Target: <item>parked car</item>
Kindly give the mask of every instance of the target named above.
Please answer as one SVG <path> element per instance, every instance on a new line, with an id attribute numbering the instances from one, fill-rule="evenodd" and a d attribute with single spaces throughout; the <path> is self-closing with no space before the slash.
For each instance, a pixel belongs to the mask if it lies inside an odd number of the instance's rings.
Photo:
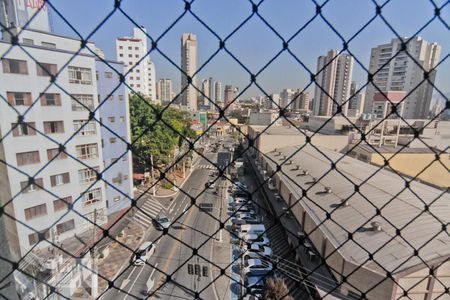
<path id="1" fill-rule="evenodd" d="M 258 253 L 263 256 L 269 257 L 272 256 L 273 252 L 271 248 L 270 247 L 259 244 L 251 244 L 250 248 L 247 249 L 247 245 L 245 245 L 245 248 L 247 252 L 251 252 Z"/>
<path id="2" fill-rule="evenodd" d="M 156 221 L 156 225 L 161 229 L 166 229 L 170 227 L 171 223 L 166 215 L 162 213 L 161 213 L 157 216 Z"/>
<path id="3" fill-rule="evenodd" d="M 270 244 L 270 242 L 268 238 L 264 235 L 256 234 L 252 233 L 248 233 L 242 236 L 243 240 L 247 243 L 255 244 L 259 244 L 265 246 L 269 246 Z"/>
<path id="4" fill-rule="evenodd" d="M 132 261 L 134 265 L 144 265 L 147 260 L 152 256 L 155 251 L 155 247 L 156 248 L 154 244 L 148 241 L 146 241 L 141 245 L 135 253 L 132 258 Z"/>
<path id="5" fill-rule="evenodd" d="M 238 218 L 232 218 L 231 223 L 237 225 L 255 224 L 259 224 L 261 221 L 257 216 L 249 215 Z"/>
<path id="6" fill-rule="evenodd" d="M 244 261 L 243 265 L 242 274 L 245 276 L 250 275 L 248 274 L 255 275 L 265 275 L 272 272 L 273 268 L 272 263 L 269 262 L 262 259 L 249 259 L 246 261 Z"/>

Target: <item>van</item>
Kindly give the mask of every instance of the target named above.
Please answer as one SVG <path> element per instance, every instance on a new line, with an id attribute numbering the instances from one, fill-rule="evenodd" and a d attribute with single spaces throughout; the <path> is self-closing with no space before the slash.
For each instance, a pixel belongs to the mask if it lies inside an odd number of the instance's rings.
<path id="1" fill-rule="evenodd" d="M 148 241 L 145 241 L 139 248 L 135 253 L 133 256 L 132 260 L 134 265 L 144 265 L 147 260 L 152 256 L 155 251 L 155 247 L 156 248 L 154 244 Z"/>
<path id="2" fill-rule="evenodd" d="M 266 229 L 264 225 L 262 224 L 243 224 L 242 226 L 241 224 L 240 232 L 242 236 L 245 234 L 249 233 L 258 234 L 262 234 L 266 232 Z"/>

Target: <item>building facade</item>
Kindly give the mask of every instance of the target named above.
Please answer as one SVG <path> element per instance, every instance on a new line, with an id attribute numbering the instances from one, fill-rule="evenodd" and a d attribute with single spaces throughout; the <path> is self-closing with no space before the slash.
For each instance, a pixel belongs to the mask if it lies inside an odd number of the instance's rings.
<path id="1" fill-rule="evenodd" d="M 173 94 L 172 81 L 171 79 L 163 78 L 158 81 L 158 98 L 162 105 L 166 105 L 172 101 L 173 99 Z"/>
<path id="2" fill-rule="evenodd" d="M 340 105 L 342 114 L 346 115 L 348 111 L 348 100 L 350 93 L 350 86 L 352 77 L 353 59 L 349 54 L 338 54 L 336 50 L 331 50 L 324 56 L 319 56 L 317 62 L 316 84 L 314 98 L 314 106 L 313 113 L 317 116 L 330 116 L 335 113 L 336 113 L 338 105 Z"/>
<path id="3" fill-rule="evenodd" d="M 222 83 L 218 81 L 217 80 L 214 84 L 214 94 L 215 102 L 218 107 L 223 107 L 223 92 Z"/>
<path id="4" fill-rule="evenodd" d="M 181 105 L 186 107 L 190 110 L 194 111 L 197 110 L 197 95 L 197 91 L 192 85 L 197 86 L 197 76 L 195 75 L 197 71 L 197 53 L 198 49 L 197 40 L 197 36 L 192 33 L 183 33 L 181 39 L 181 67 L 182 71 L 181 76 L 181 89 L 182 93 L 181 98 Z M 189 82 L 188 77 L 190 78 L 191 84 Z"/>
<path id="5" fill-rule="evenodd" d="M 2 61 L 0 76 L 0 94 L 3 99 L 0 103 L 0 129 L 2 137 L 1 152 L 2 160 L 8 162 L 8 165 L 1 164 L 4 176 L 0 188 L 3 202 L 15 199 L 8 206 L 16 221 L 14 225 L 17 251 L 17 255 L 24 255 L 35 244 L 37 249 L 50 246 L 47 242 L 39 242 L 38 232 L 42 232 L 47 240 L 60 241 L 93 227 L 89 220 L 95 220 L 100 225 L 106 222 L 106 199 L 103 181 L 97 181 L 97 172 L 103 171 L 103 155 L 101 149 L 101 133 L 99 123 L 89 120 L 90 114 L 98 105 L 95 57 L 84 50 L 71 61 L 65 68 L 61 69 L 79 49 L 79 40 L 62 37 L 37 31 L 26 30 L 21 33 L 20 43 L 40 63 L 38 64 L 17 47 L 12 48 Z M 64 89 L 50 84 L 51 75 L 57 75 L 57 83 Z M 0 42 L 0 47 L 4 53 L 10 47 L 9 43 Z M 56 45 L 53 49 L 40 45 L 44 43 Z M 18 122 L 18 114 L 24 115 L 23 122 Z M 91 115 L 99 120 L 99 111 Z M 68 204 L 73 205 L 73 209 L 68 210 Z M 34 46 L 27 45 L 32 40 Z M 29 177 L 35 178 L 30 182 Z"/>
<path id="6" fill-rule="evenodd" d="M 130 142 L 130 128 L 129 105 L 127 98 L 127 90 L 125 85 L 120 83 L 119 75 L 116 72 L 121 73 L 124 69 L 123 64 L 112 61 L 107 61 L 108 65 L 101 61 L 97 60 L 96 64 L 98 95 L 101 105 L 99 110 L 102 124 L 101 129 L 101 142 L 103 157 L 103 168 L 106 170 L 103 175 L 105 182 L 106 207 L 108 215 L 121 211 L 129 207 L 131 203 L 130 198 L 133 198 L 132 165 L 131 151 L 127 150 Z"/>
<path id="7" fill-rule="evenodd" d="M 307 92 L 298 91 L 293 98 L 292 104 L 289 107 L 295 110 L 298 110 L 308 112 L 311 99 L 310 94 L 311 93 Z"/>
<path id="8" fill-rule="evenodd" d="M 116 39 L 116 49 L 117 61 L 121 62 L 125 65 L 126 81 L 132 92 L 139 93 L 150 98 L 151 101 L 156 101 L 156 80 L 155 67 L 148 54 L 146 30 L 143 26 L 138 28 L 133 28 L 133 37 L 121 37 Z"/>
<path id="9" fill-rule="evenodd" d="M 389 43 L 377 46 L 371 49 L 369 72 L 374 75 L 373 82 L 368 84 L 366 91 L 364 113 L 371 113 L 372 109 L 374 93 L 381 91 L 406 91 L 408 95 L 405 100 L 404 115 L 405 118 L 425 118 L 429 117 L 429 113 L 436 72 L 435 68 L 439 61 L 441 50 L 441 46 L 436 43 L 430 43 L 424 40 L 420 37 L 414 37 L 406 43 L 408 54 L 402 50 L 402 43 L 408 38 L 398 39 L 394 39 Z M 428 80 L 423 81 L 423 75 L 424 71 L 429 72 Z"/>
<path id="10" fill-rule="evenodd" d="M 363 113 L 365 100 L 365 95 L 364 93 L 360 91 L 358 93 L 357 85 L 355 81 L 352 81 L 350 89 L 350 99 L 348 103 L 348 111 L 347 116 L 352 117 L 358 117 Z"/>
<path id="11" fill-rule="evenodd" d="M 295 94 L 295 90 L 291 89 L 283 89 L 280 94 L 280 104 L 281 108 L 284 108 L 288 106 L 293 98 Z M 292 107 L 291 105 L 290 107 Z"/>

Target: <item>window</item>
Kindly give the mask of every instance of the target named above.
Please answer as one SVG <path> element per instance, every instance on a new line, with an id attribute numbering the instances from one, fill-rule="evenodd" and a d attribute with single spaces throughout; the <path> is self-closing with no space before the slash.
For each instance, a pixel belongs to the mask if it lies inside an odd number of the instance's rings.
<path id="1" fill-rule="evenodd" d="M 39 151 L 32 151 L 28 152 L 16 153 L 17 165 L 20 166 L 40 163 Z"/>
<path id="2" fill-rule="evenodd" d="M 72 203 L 72 197 L 70 196 L 59 199 L 53 201 L 54 212 L 59 211 L 67 209 L 68 205 L 68 204 Z"/>
<path id="3" fill-rule="evenodd" d="M 100 188 L 96 188 L 85 193 L 83 196 L 82 200 L 83 206 L 88 206 L 93 204 L 102 200 L 101 190 Z"/>
<path id="4" fill-rule="evenodd" d="M 112 123 L 116 122 L 115 121 L 115 117 L 108 117 L 108 121 Z"/>
<path id="5" fill-rule="evenodd" d="M 53 148 L 51 149 L 47 149 L 47 157 L 49 161 L 53 159 L 56 160 L 61 159 L 65 159 L 67 158 L 67 154 L 64 152 L 60 152 L 58 148 Z"/>
<path id="6" fill-rule="evenodd" d="M 123 57 L 123 54 L 121 53 L 120 52 L 119 57 Z"/>
<path id="7" fill-rule="evenodd" d="M 52 187 L 61 185 L 70 183 L 70 175 L 67 171 L 66 173 L 59 174 L 51 176 L 50 177 L 51 185 Z"/>
<path id="8" fill-rule="evenodd" d="M 139 55 L 137 54 L 134 56 L 137 58 L 139 58 Z"/>
<path id="9" fill-rule="evenodd" d="M 96 125 L 94 121 L 82 120 L 74 120 L 73 123 L 74 127 L 74 131 L 77 131 L 79 136 L 80 135 L 82 136 L 89 135 L 95 135 L 96 133 Z"/>
<path id="10" fill-rule="evenodd" d="M 90 110 L 90 111 L 94 110 L 94 99 L 93 95 L 87 94 L 74 94 L 71 96 L 75 98 L 74 100 L 72 97 L 72 111 L 81 111 Z"/>
<path id="11" fill-rule="evenodd" d="M 7 97 L 8 103 L 9 103 L 14 106 L 29 106 L 32 104 L 32 100 L 31 93 L 27 92 L 7 92 Z"/>
<path id="12" fill-rule="evenodd" d="M 44 42 L 41 42 L 41 45 L 44 47 L 54 49 L 56 48 L 56 44 L 54 43 L 46 42 L 42 41 Z"/>
<path id="13" fill-rule="evenodd" d="M 136 80 L 140 80 L 140 77 L 136 77 Z"/>
<path id="14" fill-rule="evenodd" d="M 140 73 L 140 70 L 138 69 L 134 70 L 137 72 L 135 73 Z"/>
<path id="15" fill-rule="evenodd" d="M 70 66 L 68 67 L 69 73 L 69 83 L 82 84 L 92 84 L 92 77 L 91 70 L 92 69 L 79 67 Z"/>
<path id="16" fill-rule="evenodd" d="M 125 121 L 125 117 L 124 116 L 120 116 L 120 122 L 124 123 Z"/>
<path id="17" fill-rule="evenodd" d="M 112 72 L 105 72 L 105 78 L 112 78 L 113 74 Z"/>
<path id="18" fill-rule="evenodd" d="M 120 48 L 122 51 L 123 47 L 124 46 L 119 46 L 119 50 Z"/>
<path id="19" fill-rule="evenodd" d="M 70 220 L 59 224 L 58 223 L 56 227 L 57 231 L 57 234 L 60 234 L 74 229 L 75 228 L 75 224 L 73 219 Z"/>
<path id="20" fill-rule="evenodd" d="M 139 48 L 137 47 L 135 47 L 135 50 L 139 50 Z"/>
<path id="21" fill-rule="evenodd" d="M 27 221 L 30 220 L 43 216 L 47 215 L 47 209 L 46 204 L 43 204 L 35 206 L 25 209 L 24 211 L 25 215 L 25 218 Z"/>
<path id="22" fill-rule="evenodd" d="M 132 56 L 132 54 L 127 55 L 129 56 L 130 59 Z"/>
<path id="23" fill-rule="evenodd" d="M 58 71 L 57 70 L 57 66 L 56 64 L 44 63 L 38 62 L 36 63 L 37 75 L 40 76 L 47 76 L 56 75 Z"/>
<path id="24" fill-rule="evenodd" d="M 110 144 L 112 144 L 116 143 L 116 138 L 113 137 L 109 139 Z"/>
<path id="25" fill-rule="evenodd" d="M 64 125 L 63 121 L 44 121 L 44 132 L 47 134 L 53 134 L 60 133 L 64 133 Z"/>
<path id="26" fill-rule="evenodd" d="M 132 47 L 130 46 L 129 45 L 128 50 L 132 50 Z"/>
<path id="27" fill-rule="evenodd" d="M 42 107 L 43 106 L 61 106 L 61 95 L 58 93 L 45 93 L 40 95 L 40 99 Z"/>
<path id="28" fill-rule="evenodd" d="M 92 143 L 94 144 L 90 144 L 80 145 L 76 146 L 76 151 L 78 160 L 79 159 L 91 159 L 98 158 L 98 148 L 96 143 Z"/>
<path id="29" fill-rule="evenodd" d="M 97 180 L 97 174 L 99 171 L 100 170 L 98 166 L 97 167 L 81 169 L 82 170 L 78 170 L 79 179 L 79 183 L 82 184 L 86 184 Z"/>
<path id="30" fill-rule="evenodd" d="M 140 84 L 135 85 L 138 87 L 136 88 L 140 88 Z"/>
<path id="31" fill-rule="evenodd" d="M 31 39 L 27 38 L 23 38 L 23 44 L 26 45 L 34 45 L 34 41 Z"/>
<path id="32" fill-rule="evenodd" d="M 3 72 L 5 73 L 18 74 L 28 74 L 28 70 L 27 63 L 25 60 L 7 59 L 6 58 L 2 59 Z"/>
<path id="33" fill-rule="evenodd" d="M 38 178 L 34 179 L 34 184 L 29 184 L 29 181 L 26 181 L 20 182 L 22 193 L 28 193 L 40 190 L 43 186 L 43 179 L 42 178 Z"/>
<path id="34" fill-rule="evenodd" d="M 133 65 L 133 61 L 132 63 L 130 60 L 129 65 Z"/>
<path id="35" fill-rule="evenodd" d="M 120 201 L 120 196 L 117 196 L 113 198 L 113 201 L 116 202 Z"/>
<path id="36" fill-rule="evenodd" d="M 134 77 L 132 76 L 131 75 L 130 80 L 134 80 Z"/>
<path id="37" fill-rule="evenodd" d="M 118 95 L 118 97 L 119 101 L 123 101 L 124 99 L 124 95 Z"/>
<path id="38" fill-rule="evenodd" d="M 30 245 L 31 247 L 39 241 L 38 233 L 31 233 L 33 234 L 29 234 L 28 237 Z M 49 240 L 50 238 L 50 232 L 49 230 L 41 231 L 41 233 L 45 233 L 44 234 L 45 239 Z"/>
<path id="39" fill-rule="evenodd" d="M 36 132 L 34 128 L 36 128 L 34 122 L 25 122 L 20 124 L 16 123 L 13 123 L 11 124 L 12 128 L 12 134 L 14 137 L 21 136 L 25 136 L 36 135 Z"/>

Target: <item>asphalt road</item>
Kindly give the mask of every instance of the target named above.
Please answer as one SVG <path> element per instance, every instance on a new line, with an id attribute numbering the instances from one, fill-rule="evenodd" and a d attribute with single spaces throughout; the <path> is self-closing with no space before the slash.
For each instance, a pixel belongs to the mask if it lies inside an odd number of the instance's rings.
<path id="1" fill-rule="evenodd" d="M 195 206 L 191 206 L 191 199 L 185 194 L 181 192 L 171 201 L 161 201 L 168 212 L 169 221 L 174 222 L 169 230 L 168 235 L 163 235 L 163 232 L 152 227 L 148 229 L 149 235 L 147 240 L 156 243 L 156 251 L 145 266 L 135 266 L 127 264 L 126 268 L 119 278 L 115 281 L 115 285 L 124 290 L 110 289 L 101 299 L 140 299 L 145 298 L 148 287 L 152 286 L 150 292 L 156 299 L 194 299 L 197 291 L 200 299 L 215 299 L 211 275 L 211 266 L 207 261 L 211 259 L 213 242 L 211 236 L 217 240 L 220 235 L 215 233 L 219 227 L 219 222 L 209 215 L 201 211 Z M 201 194 L 205 187 L 205 183 L 210 179 L 211 170 L 201 167 L 208 164 L 202 157 L 198 164 L 200 168 L 195 169 L 183 187 L 184 191 L 195 198 L 197 203 L 211 203 L 213 207 L 211 214 L 218 217 L 220 209 L 220 204 L 223 199 L 222 194 L 226 188 L 220 186 L 225 184 L 221 180 L 216 181 L 217 195 L 213 193 L 214 189 L 209 189 Z M 199 265 L 201 275 L 203 266 L 208 268 L 206 277 L 188 274 L 188 264 Z M 218 154 L 210 153 L 205 153 L 208 158 L 215 162 Z M 166 282 L 167 275 L 171 276 L 171 282 Z M 196 256 L 194 250 L 198 248 Z"/>

